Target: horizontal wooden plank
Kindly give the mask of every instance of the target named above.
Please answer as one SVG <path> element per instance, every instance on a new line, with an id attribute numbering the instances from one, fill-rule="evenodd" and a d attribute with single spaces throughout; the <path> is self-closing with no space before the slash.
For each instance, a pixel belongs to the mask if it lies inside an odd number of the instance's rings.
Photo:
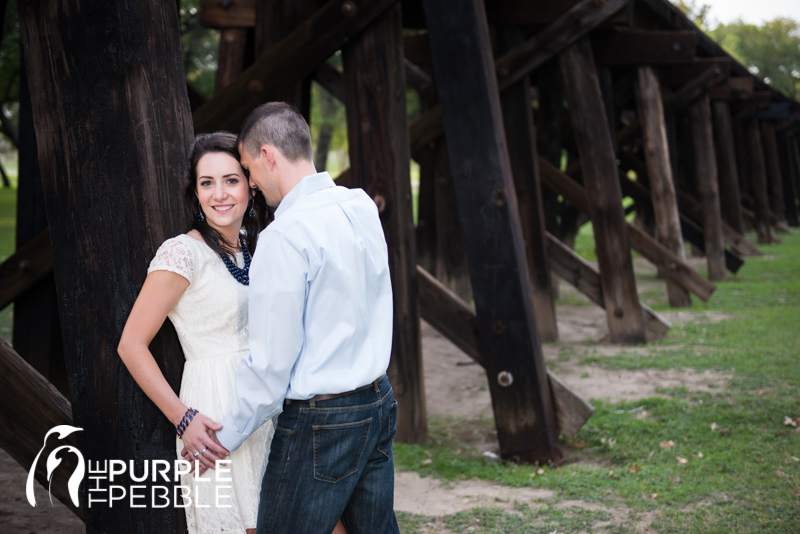
<path id="1" fill-rule="evenodd" d="M 713 67 L 717 67 L 721 72 L 730 73 L 731 60 L 727 57 L 718 57 L 716 58 L 695 58 L 694 63 L 689 66 L 662 66 L 657 69 L 660 81 L 664 86 L 671 87 L 679 87 L 695 79 Z"/>
<path id="2" fill-rule="evenodd" d="M 199 11 L 199 18 L 201 26 L 209 28 L 249 28 L 255 26 L 256 10 L 256 0 L 200 0 Z"/>
<path id="3" fill-rule="evenodd" d="M 477 319 L 475 310 L 419 265 L 417 271 L 418 291 L 421 317 L 477 363 L 484 367 L 485 363 L 480 348 Z M 547 373 L 556 408 L 559 431 L 571 437 L 575 435 L 594 411 L 594 408 L 576 394 L 549 371 Z"/>
<path id="4" fill-rule="evenodd" d="M 592 44 L 596 64 L 608 66 L 663 65 L 693 65 L 695 58 L 695 31 L 668 31 L 646 30 L 627 28 L 616 28 L 612 30 L 597 31 L 592 34 Z"/>
<path id="5" fill-rule="evenodd" d="M 38 235 L 0 265 L 0 310 L 7 306 L 34 284 L 53 271 L 53 256 L 49 228 Z"/>

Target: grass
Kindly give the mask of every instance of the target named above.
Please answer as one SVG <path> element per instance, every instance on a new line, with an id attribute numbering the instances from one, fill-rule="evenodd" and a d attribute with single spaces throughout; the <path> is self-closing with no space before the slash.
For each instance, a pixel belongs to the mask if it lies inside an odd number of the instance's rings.
<path id="1" fill-rule="evenodd" d="M 455 531 L 489 532 L 639 532 L 645 523 L 660 533 L 797 533 L 800 522 L 800 430 L 783 422 L 800 414 L 800 235 L 781 236 L 782 244 L 763 248 L 767 256 L 747 259 L 739 274 L 718 285 L 717 291 L 707 303 L 695 303 L 694 311 L 722 312 L 730 317 L 718 323 L 700 319 L 672 329 L 667 337 L 644 351 L 620 351 L 612 356 L 584 355 L 565 346 L 560 349 L 558 361 L 580 358 L 580 363 L 611 369 L 709 369 L 732 375 L 727 387 L 694 392 L 681 388 L 659 390 L 663 396 L 618 403 L 591 401 L 597 410 L 574 440 L 561 439 L 569 460 L 560 467 L 522 465 L 493 461 L 482 456 L 473 444 L 492 430 L 492 421 L 476 421 L 431 419 L 431 445 L 423 446 L 395 444 L 397 467 L 447 482 L 475 478 L 513 487 L 534 487 L 552 490 L 555 496 L 536 511 L 518 503 L 514 511 L 478 508 L 439 518 L 404 513 L 399 516 L 402 531 L 417 532 L 429 522 Z M 600 504 L 600 508 L 558 507 L 567 499 Z M 666 294 L 650 295 L 661 310 L 666 308 Z M 575 247 L 590 248 L 583 230 Z"/>
<path id="2" fill-rule="evenodd" d="M 8 258 L 15 251 L 16 207 L 16 189 L 12 188 L 4 188 L 0 187 L 0 263 Z M 0 311 L 0 338 L 10 342 L 11 338 L 13 310 L 13 304 Z M 15 184 L 16 180 L 16 174 L 12 174 L 6 167 L 9 177 Z"/>

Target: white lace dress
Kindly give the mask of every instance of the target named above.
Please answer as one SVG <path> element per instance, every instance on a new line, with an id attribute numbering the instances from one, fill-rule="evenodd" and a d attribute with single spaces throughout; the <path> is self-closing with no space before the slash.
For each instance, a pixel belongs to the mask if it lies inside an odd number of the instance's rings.
<path id="1" fill-rule="evenodd" d="M 191 284 L 168 315 L 176 330 L 186 359 L 181 383 L 180 400 L 218 423 L 227 412 L 235 393 L 235 373 L 241 359 L 249 354 L 248 337 L 248 288 L 234 279 L 219 256 L 204 243 L 184 234 L 164 241 L 147 271 L 164 270 L 174 272 L 186 278 Z M 183 486 L 190 488 L 191 505 L 185 508 L 189 533 L 214 533 L 229 532 L 244 533 L 246 528 L 255 528 L 261 484 L 274 431 L 272 422 L 268 421 L 230 455 L 230 473 L 208 471 L 196 480 L 192 475 L 184 475 Z M 183 448 L 182 441 L 178 440 L 176 445 L 178 456 Z M 243 258 L 240 252 L 236 258 L 237 264 L 243 267 Z"/>

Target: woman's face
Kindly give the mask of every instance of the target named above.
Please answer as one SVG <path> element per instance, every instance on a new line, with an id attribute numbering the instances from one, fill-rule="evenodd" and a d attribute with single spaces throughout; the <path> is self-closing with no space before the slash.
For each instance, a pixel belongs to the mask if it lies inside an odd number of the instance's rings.
<path id="1" fill-rule="evenodd" d="M 209 153 L 202 156 L 197 163 L 197 177 L 196 192 L 201 209 L 209 225 L 222 232 L 227 229 L 239 232 L 250 198 L 250 190 L 247 179 L 237 159 L 226 153 Z"/>

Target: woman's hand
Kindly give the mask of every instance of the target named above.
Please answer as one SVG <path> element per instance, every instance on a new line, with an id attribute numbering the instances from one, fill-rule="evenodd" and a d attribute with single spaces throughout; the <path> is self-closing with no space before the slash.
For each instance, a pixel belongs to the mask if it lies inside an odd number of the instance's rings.
<path id="1" fill-rule="evenodd" d="M 181 452 L 181 456 L 191 462 L 193 466 L 195 460 L 200 462 L 201 469 L 200 476 L 208 469 L 215 469 L 215 461 L 223 459 L 231 453 L 222 446 L 216 437 L 216 431 L 223 429 L 221 425 L 200 413 L 197 413 L 184 431 L 182 437 L 184 448 Z"/>

